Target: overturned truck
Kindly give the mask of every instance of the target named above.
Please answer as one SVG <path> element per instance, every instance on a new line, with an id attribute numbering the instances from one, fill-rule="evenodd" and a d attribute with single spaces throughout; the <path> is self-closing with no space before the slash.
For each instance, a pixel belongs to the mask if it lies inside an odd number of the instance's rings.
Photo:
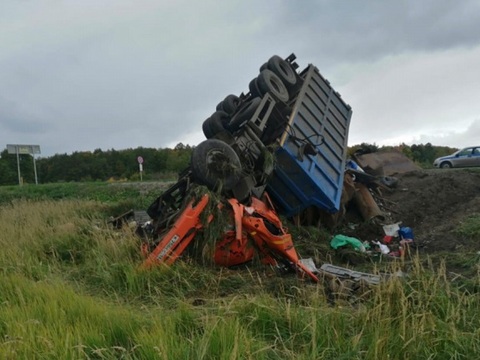
<path id="1" fill-rule="evenodd" d="M 286 58 L 273 56 L 260 67 L 259 75 L 249 82 L 249 92 L 229 95 L 216 106 L 216 111 L 204 121 L 202 127 L 206 140 L 193 149 L 190 166 L 179 175 L 179 180 L 152 203 L 147 212 L 153 220 L 143 246 L 146 267 L 158 263 L 172 263 L 184 252 L 197 235 L 208 227 L 220 216 L 227 214 L 227 220 L 216 240 L 212 256 L 217 264 L 228 266 L 236 265 L 249 261 L 258 253 L 263 263 L 291 268 L 318 280 L 313 271 L 304 266 L 296 252 L 291 238 L 277 215 L 293 217 L 308 208 L 315 207 L 332 214 L 339 210 L 345 166 L 349 125 L 352 111 L 313 64 L 300 71 L 294 53 Z"/>

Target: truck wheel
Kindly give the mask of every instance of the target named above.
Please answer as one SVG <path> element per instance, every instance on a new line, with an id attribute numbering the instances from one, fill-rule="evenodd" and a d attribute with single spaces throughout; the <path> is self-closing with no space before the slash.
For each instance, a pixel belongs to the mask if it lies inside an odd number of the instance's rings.
<path id="1" fill-rule="evenodd" d="M 220 189 L 228 191 L 232 189 L 238 181 L 241 175 L 242 167 L 238 156 L 232 148 L 226 143 L 216 139 L 210 139 L 204 141 L 195 147 L 192 153 L 191 163 L 192 173 L 195 180 L 200 184 L 205 185 L 211 190 L 216 190 Z"/>
<path id="2" fill-rule="evenodd" d="M 236 131 L 246 122 L 251 119 L 261 102 L 261 98 L 256 97 L 239 109 L 239 111 L 232 118 L 228 126 L 231 131 Z"/>
<path id="3" fill-rule="evenodd" d="M 209 122 L 210 118 L 208 118 L 203 122 L 202 127 L 202 129 L 205 136 L 208 139 L 212 138 L 214 135 L 213 131 L 210 129 L 210 125 Z"/>
<path id="4" fill-rule="evenodd" d="M 250 93 L 254 98 L 256 97 L 260 97 L 261 95 L 260 91 L 258 87 L 257 80 L 257 78 L 255 78 L 250 81 L 249 86 Z"/>
<path id="5" fill-rule="evenodd" d="M 447 161 L 448 162 L 443 162 L 440 164 L 440 168 L 446 169 L 451 168 L 453 167 L 451 163 Z"/>
<path id="6" fill-rule="evenodd" d="M 268 69 L 275 73 L 282 81 L 287 88 L 292 86 L 296 84 L 297 80 L 296 74 L 290 64 L 279 56 L 275 55 L 270 58 L 268 62 Z"/>
<path id="7" fill-rule="evenodd" d="M 210 118 L 212 119 L 212 130 L 218 130 L 217 132 L 221 131 L 227 127 L 230 121 L 231 117 L 227 112 L 223 111 L 215 111 Z"/>
<path id="8" fill-rule="evenodd" d="M 287 89 L 279 77 L 272 71 L 267 69 L 268 70 L 263 70 L 260 74 L 257 79 L 257 84 L 260 91 L 262 95 L 269 92 L 275 100 L 283 102 L 288 102 L 289 98 L 288 90 Z"/>
<path id="9" fill-rule="evenodd" d="M 229 95 L 223 100 L 222 105 L 222 110 L 228 114 L 231 115 L 236 111 L 240 104 L 240 101 L 238 96 L 232 94 L 230 95 Z"/>
<path id="10" fill-rule="evenodd" d="M 224 131 L 230 120 L 230 116 L 226 113 L 222 111 L 216 111 L 212 116 L 205 120 L 202 125 L 202 129 L 206 138 L 209 139 L 213 137 L 220 132 Z"/>

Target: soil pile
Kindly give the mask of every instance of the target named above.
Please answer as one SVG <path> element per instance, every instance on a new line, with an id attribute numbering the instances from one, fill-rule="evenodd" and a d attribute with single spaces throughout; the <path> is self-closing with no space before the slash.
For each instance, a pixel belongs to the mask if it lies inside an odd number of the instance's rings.
<path id="1" fill-rule="evenodd" d="M 478 251 L 480 247 L 477 240 L 464 234 L 458 229 L 470 218 L 475 215 L 480 216 L 480 172 L 475 169 L 451 169 L 447 170 L 433 169 L 416 171 L 394 176 L 399 180 L 396 187 L 391 190 L 382 189 L 377 201 L 382 209 L 386 212 L 388 219 L 391 223 L 401 222 L 401 226 L 407 226 L 413 229 L 416 241 L 422 251 L 431 252 L 472 251 Z M 377 240 L 382 238 L 384 234 L 382 228 L 377 221 L 369 223 L 361 223 L 347 234 L 365 240 Z M 358 222 L 354 211 L 349 211 L 346 222 Z"/>

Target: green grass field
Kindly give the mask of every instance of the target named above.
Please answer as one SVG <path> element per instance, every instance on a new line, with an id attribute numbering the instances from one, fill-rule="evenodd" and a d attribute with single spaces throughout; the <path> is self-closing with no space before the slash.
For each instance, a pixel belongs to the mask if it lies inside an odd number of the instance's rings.
<path id="1" fill-rule="evenodd" d="M 144 207 L 158 195 L 156 189 L 141 193 L 133 188 L 94 184 L 59 184 L 0 188 L 0 359 L 349 359 L 474 359 L 480 352 L 480 294 L 479 257 L 471 257 L 469 265 L 475 273 L 468 287 L 450 281 L 443 266 L 425 264 L 414 258 L 410 264 L 408 278 L 394 278 L 377 287 L 367 289 L 352 299 L 338 295 L 332 303 L 326 284 L 314 284 L 291 275 L 279 276 L 270 269 L 253 264 L 250 268 L 231 270 L 201 264 L 193 260 L 177 262 L 172 268 L 162 266 L 148 271 L 140 268 L 141 258 L 138 239 L 127 229 L 120 231 L 110 229 L 105 222 L 107 216 L 132 207 Z M 480 239 L 478 227 L 471 219 L 463 230 Z M 398 270 L 398 264 L 391 264 L 390 272 Z"/>

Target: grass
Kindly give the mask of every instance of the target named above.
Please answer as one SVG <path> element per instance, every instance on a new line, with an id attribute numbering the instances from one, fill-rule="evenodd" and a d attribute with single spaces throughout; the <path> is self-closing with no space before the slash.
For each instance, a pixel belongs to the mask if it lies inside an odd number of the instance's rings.
<path id="1" fill-rule="evenodd" d="M 48 184 L 15 186 L 0 186 L 0 204 L 7 204 L 13 201 L 21 199 L 32 200 L 49 200 L 74 199 L 93 200 L 104 203 L 122 203 L 139 208 L 145 208 L 171 183 L 167 182 L 156 182 L 152 183 L 146 182 L 139 186 L 133 186 L 129 183 L 79 182 L 81 183 L 72 182 L 70 183 Z"/>
<path id="2" fill-rule="evenodd" d="M 11 359 L 298 359 L 383 359 L 430 358 L 435 359 L 474 358 L 480 351 L 480 294 L 479 258 L 471 258 L 470 287 L 452 281 L 444 263 L 424 265 L 415 257 L 410 264 L 408 279 L 394 278 L 374 288 L 365 288 L 348 296 L 333 292 L 328 283 L 313 284 L 291 275 L 280 277 L 266 267 L 253 265 L 236 271 L 201 265 L 194 261 L 181 261 L 170 267 L 161 266 L 150 271 L 142 270 L 138 240 L 130 230 L 114 231 L 106 225 L 104 216 L 126 199 L 116 194 L 107 202 L 95 200 L 93 196 L 68 196 L 52 200 L 48 196 L 11 198 L 0 207 L 0 358 Z M 300 238 L 298 247 L 307 249 L 309 231 L 292 229 Z M 312 232 L 312 237 L 324 237 L 323 232 Z M 390 271 L 396 271 L 399 264 L 391 265 Z"/>
<path id="3" fill-rule="evenodd" d="M 477 214 L 472 214 L 467 217 L 466 218 L 459 226 L 456 230 L 457 233 L 469 239 L 478 239 L 480 236 L 480 214 L 476 213 Z"/>

